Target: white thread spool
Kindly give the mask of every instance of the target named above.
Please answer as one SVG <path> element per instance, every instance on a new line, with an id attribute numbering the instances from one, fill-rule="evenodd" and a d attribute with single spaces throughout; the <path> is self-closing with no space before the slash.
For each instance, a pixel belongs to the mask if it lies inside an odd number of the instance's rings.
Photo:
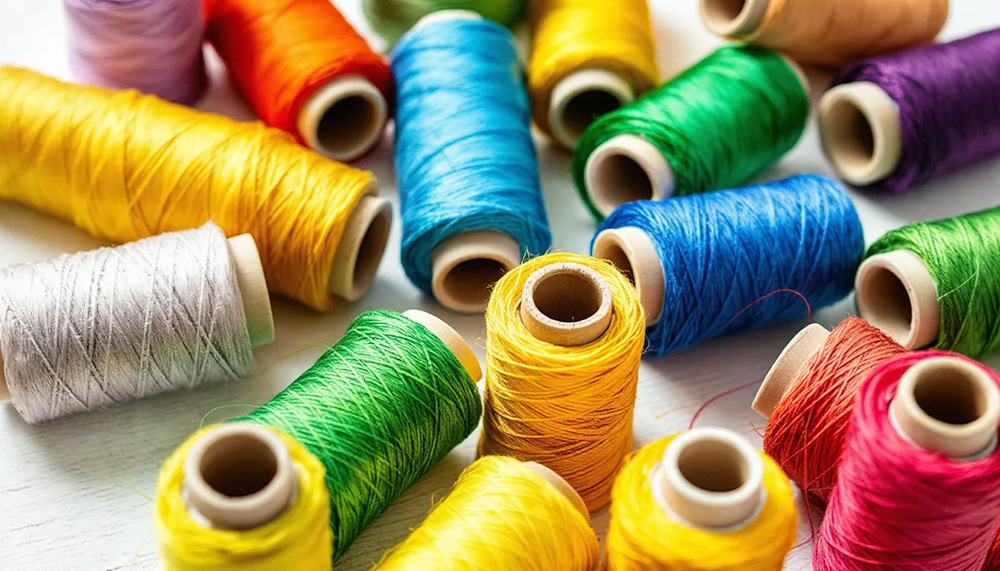
<path id="1" fill-rule="evenodd" d="M 533 272 L 523 286 L 519 313 L 520 319 L 530 333 L 539 340 L 566 347 L 582 346 L 601 338 L 610 324 L 613 312 L 610 286 L 605 279 L 592 269 L 577 263 L 559 263 L 543 267 Z"/>
<path id="2" fill-rule="evenodd" d="M 665 275 L 663 266 L 652 240 L 644 230 L 636 227 L 622 227 L 602 231 L 595 240 L 592 248 L 594 257 L 608 260 L 627 276 L 635 286 L 646 316 L 646 327 L 651 326 L 659 322 L 664 311 L 663 302 L 665 287 Z"/>
<path id="3" fill-rule="evenodd" d="M 856 299 L 860 315 L 872 324 L 882 330 L 908 350 L 918 349 L 934 344 L 938 337 L 940 325 L 940 308 L 937 295 L 937 287 L 926 265 L 916 254 L 906 250 L 898 250 L 869 257 L 860 265 L 856 278 Z"/>
<path id="4" fill-rule="evenodd" d="M 548 120 L 554 139 L 568 150 L 573 148 L 586 128 L 600 116 L 630 103 L 634 100 L 635 94 L 630 84 L 617 74 L 609 70 L 598 68 L 585 68 L 573 72 L 556 83 L 551 92 Z"/>
<path id="5" fill-rule="evenodd" d="M 830 335 L 830 331 L 818 324 L 810 324 L 798 332 L 786 346 L 775 361 L 765 377 L 751 405 L 752 409 L 764 417 L 769 418 L 783 397 L 793 385 L 803 367 L 815 353 L 820 350 Z"/>
<path id="6" fill-rule="evenodd" d="M 856 82 L 837 86 L 824 94 L 819 103 L 818 116 L 822 145 L 827 156 L 842 178 L 851 184 L 861 186 L 872 184 L 887 178 L 897 169 L 902 153 L 902 130 L 898 105 L 882 88 L 872 82 Z"/>
<path id="7" fill-rule="evenodd" d="M 610 138 L 595 149 L 587 159 L 584 169 L 584 178 L 587 194 L 599 212 L 606 217 L 619 205 L 638 200 L 663 200 L 673 195 L 676 189 L 675 173 L 667 159 L 652 143 L 638 135 L 624 134 Z M 809 95 L 809 84 L 800 66 L 788 58 L 783 58 L 798 78 L 805 94 Z"/>
<path id="8" fill-rule="evenodd" d="M 654 493 L 661 506 L 669 513 L 684 522 L 701 528 L 733 530 L 743 527 L 754 519 L 759 512 L 765 500 L 763 481 L 764 469 L 763 463 L 757 451 L 744 439 L 730 431 L 718 428 L 695 428 L 677 437 L 667 446 L 662 460 L 650 478 Z"/>
<path id="9" fill-rule="evenodd" d="M 348 301 L 356 301 L 362 298 L 371 287 L 388 242 L 392 218 L 391 203 L 386 199 L 375 196 L 375 187 L 373 183 L 367 194 L 361 198 L 350 215 L 340 240 L 329 279 L 328 291 Z"/>

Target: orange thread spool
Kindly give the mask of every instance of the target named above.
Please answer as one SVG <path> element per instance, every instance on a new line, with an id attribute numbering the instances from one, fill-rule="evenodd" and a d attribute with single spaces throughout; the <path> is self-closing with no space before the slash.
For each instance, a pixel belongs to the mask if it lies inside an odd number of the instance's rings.
<path id="1" fill-rule="evenodd" d="M 388 116 L 388 102 L 394 89 L 391 71 L 386 61 L 372 49 L 328 0 L 205 0 L 208 37 L 239 86 L 264 123 L 295 135 L 300 142 L 331 158 L 343 161 L 352 160 L 366 153 L 379 139 Z"/>

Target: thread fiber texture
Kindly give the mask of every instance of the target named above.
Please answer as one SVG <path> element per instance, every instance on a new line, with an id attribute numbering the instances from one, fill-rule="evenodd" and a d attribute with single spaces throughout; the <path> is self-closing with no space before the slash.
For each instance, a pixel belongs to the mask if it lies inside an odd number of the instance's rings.
<path id="1" fill-rule="evenodd" d="M 195 433 L 173 452 L 164 464 L 159 475 L 155 503 L 155 516 L 160 552 L 166 571 L 268 571 L 279 569 L 290 571 L 306 571 L 330 569 L 332 541 L 329 524 L 329 504 L 323 466 L 317 458 L 298 442 L 279 430 L 272 428 L 288 447 L 297 483 L 293 501 L 283 512 L 270 522 L 249 530 L 231 530 L 212 528 L 191 516 L 184 498 L 184 463 L 191 448 L 198 440 L 219 427 L 210 426 Z"/>
<path id="2" fill-rule="evenodd" d="M 925 264 L 936 284 L 940 311 L 940 325 L 936 348 L 975 357 L 994 352 L 1000 347 L 1000 277 L 997 273 L 998 259 L 994 253 L 1000 252 L 1000 207 L 953 218 L 910 225 L 888 232 L 869 247 L 866 256 L 906 249 L 917 255 Z"/>
<path id="3" fill-rule="evenodd" d="M 490 21 L 465 19 L 429 23 L 407 33 L 392 52 L 392 68 L 398 83 L 398 107 L 396 119 L 396 163 L 400 194 L 403 235 L 401 258 L 408 278 L 423 291 L 431 296 L 432 253 L 443 240 L 461 233 L 480 230 L 496 230 L 508 235 L 521 246 L 522 254 L 545 252 L 552 243 L 541 194 L 537 160 L 530 132 L 530 116 L 513 38 L 508 30 Z"/>
<path id="4" fill-rule="evenodd" d="M 871 82 L 881 87 L 898 106 L 902 137 L 902 151 L 897 168 L 886 178 L 870 186 L 897 194 L 990 157 L 1000 155 L 1000 116 L 995 111 L 1000 108 L 1000 83 L 995 72 L 1000 66 L 1000 28 L 948 43 L 926 46 L 857 63 L 843 71 L 834 81 L 834 85 L 856 82 Z"/>
<path id="5" fill-rule="evenodd" d="M 662 201 L 640 201 L 622 205 L 601 224 L 596 235 L 608 228 L 636 227 L 646 232 L 654 244 L 664 270 L 665 285 L 663 311 L 658 322 L 647 328 L 648 353 L 657 356 L 678 351 L 716 337 L 792 319 L 804 319 L 811 310 L 831 305 L 849 294 L 864 247 L 862 228 L 855 207 L 839 183 L 817 175 L 801 175 L 771 183 Z"/>
<path id="6" fill-rule="evenodd" d="M 572 169 L 578 190 L 595 217 L 602 217 L 588 196 L 584 174 L 588 158 L 601 145 L 616 136 L 628 134 L 640 136 L 655 146 L 668 161 L 676 180 L 675 196 L 739 186 L 774 164 L 797 143 L 804 129 L 809 109 L 809 100 L 797 74 L 781 56 L 769 50 L 745 46 L 720 48 L 666 84 L 627 106 L 602 116 L 584 132 L 574 151 Z"/>
<path id="7" fill-rule="evenodd" d="M 653 495 L 653 474 L 657 469 L 667 447 L 679 435 L 673 435 L 645 446 L 631 456 L 615 482 L 607 541 L 606 570 L 611 571 L 682 570 L 691 571 L 720 571 L 740 569 L 759 571 L 780 571 L 796 537 L 797 517 L 791 485 L 778 466 L 766 455 L 760 453 L 764 466 L 764 504 L 754 519 L 741 528 L 733 530 L 717 530 L 696 527 L 674 520 Z"/>
<path id="8" fill-rule="evenodd" d="M 515 459 L 497 456 L 486 456 L 476 461 L 463 472 L 447 497 L 434 507 L 423 523 L 402 543 L 387 552 L 375 569 L 381 571 L 465 571 L 471 569 L 506 569 L 524 571 L 593 571 L 599 562 L 599 546 L 597 538 L 588 521 L 563 494 L 525 464 Z"/>
<path id="9" fill-rule="evenodd" d="M 387 101 L 391 101 L 393 85 L 389 66 L 381 56 L 374 52 L 335 7 L 327 0 L 204 0 L 208 23 L 207 36 L 256 112 L 265 123 L 299 137 L 297 127 L 298 117 L 303 105 L 314 92 L 334 79 L 352 75 L 364 77 L 380 91 Z"/>
<path id="10" fill-rule="evenodd" d="M 0 337 L 6 381 L 14 407 L 26 421 L 33 424 L 76 413 L 95 410 L 169 391 L 247 376 L 253 363 L 242 298 L 224 235 L 211 223 L 199 229 L 166 234 L 113 248 L 106 248 L 0 269 Z"/>
<path id="11" fill-rule="evenodd" d="M 591 511 L 609 502 L 613 480 L 632 445 L 632 425 L 640 358 L 642 353 L 644 316 L 635 290 L 622 274 L 609 263 L 585 256 L 556 253 L 535 258 L 510 271 L 495 285 L 486 314 L 486 327 L 488 336 L 483 429 L 479 448 L 481 454 L 500 454 L 543 464 L 562 476 L 579 493 Z M 518 316 L 523 286 L 533 272 L 546 266 L 561 263 L 576 263 L 594 270 L 610 285 L 613 315 L 609 327 L 599 339 L 583 346 L 565 347 L 536 339 L 528 330 Z"/>
<path id="12" fill-rule="evenodd" d="M 333 560 L 343 555 L 355 539 L 405 491 L 474 430 L 481 416 L 481 403 L 477 387 L 454 353 L 425 327 L 397 313 L 388 311 L 368 311 L 356 318 L 342 339 L 276 397 L 242 419 L 280 428 L 300 442 L 324 464 L 330 499 L 330 523 L 334 539 Z"/>
<path id="13" fill-rule="evenodd" d="M 829 0 L 819 3 L 803 0 L 769 0 L 767 10 L 762 21 L 754 31 L 737 39 L 781 51 L 800 62 L 836 67 L 860 59 L 932 41 L 947 21 L 949 0 L 895 0 L 891 2 L 880 0 Z"/>
<path id="14" fill-rule="evenodd" d="M 907 351 L 878 329 L 858 317 L 850 317 L 835 327 L 822 346 L 800 369 L 788 390 L 769 418 L 763 442 L 764 450 L 802 490 L 810 493 L 825 504 L 834 487 L 847 433 L 859 388 L 864 381 L 877 366 Z"/>
<path id="15" fill-rule="evenodd" d="M 902 376 L 909 368 L 924 359 L 946 356 L 959 357 L 949 353 L 931 351 L 903 355 L 885 363 L 875 370 L 862 385 L 849 429 L 837 484 L 831 498 L 815 548 L 813 564 L 816 571 L 850 571 L 877 568 L 889 571 L 919 569 L 980 569 L 992 542 L 1000 511 L 1000 451 L 994 451 L 983 459 L 962 461 L 919 448 L 899 434 L 890 421 L 889 407 Z M 982 365 L 966 360 L 990 375 L 994 382 L 1000 382 L 994 373 Z"/>
<path id="16" fill-rule="evenodd" d="M 528 0 L 364 0 L 363 5 L 365 14 L 375 30 L 388 41 L 394 43 L 423 17 L 433 12 L 445 10 L 464 10 L 473 11 L 487 19 L 511 28 L 520 21 L 524 14 Z"/>
<path id="17" fill-rule="evenodd" d="M 27 70 L 0 66 L 0 164 L 0 199 L 12 199 L 71 222 L 96 236 L 123 243 L 169 231 L 186 230 L 213 219 L 228 236 L 250 233 L 258 247 L 269 289 L 321 310 L 333 306 L 334 299 L 327 290 L 336 251 L 349 215 L 363 195 L 375 192 L 373 175 L 328 160 L 298 147 L 287 137 L 258 123 L 244 123 L 175 105 L 131 91 L 120 92 L 69 85 Z"/>
<path id="18" fill-rule="evenodd" d="M 655 59 L 655 48 L 647 0 L 623 0 L 612 4 L 599 0 L 537 0 L 531 3 L 530 20 L 532 35 L 532 51 L 528 69 L 528 86 L 535 120 L 541 130 L 550 135 L 549 109 L 552 92 L 556 85 L 571 73 L 585 69 L 601 69 L 613 72 L 629 84 L 637 96 L 653 88 L 659 79 Z"/>
<path id="19" fill-rule="evenodd" d="M 118 89 L 133 88 L 179 103 L 189 104 L 195 102 L 208 86 L 202 49 L 204 22 L 200 0 L 63 0 L 68 25 L 70 61 L 74 77 L 80 82 Z"/>

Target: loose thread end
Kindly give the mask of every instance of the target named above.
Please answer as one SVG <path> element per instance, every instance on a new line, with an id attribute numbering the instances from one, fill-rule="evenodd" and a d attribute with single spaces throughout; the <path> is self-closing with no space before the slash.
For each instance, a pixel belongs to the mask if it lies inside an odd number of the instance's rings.
<path id="1" fill-rule="evenodd" d="M 794 383 L 799 373 L 812 356 L 821 349 L 831 332 L 819 324 L 810 324 L 798 332 L 785 347 L 775 361 L 765 377 L 753 401 L 751 408 L 765 418 L 769 418 L 781 400 Z"/>

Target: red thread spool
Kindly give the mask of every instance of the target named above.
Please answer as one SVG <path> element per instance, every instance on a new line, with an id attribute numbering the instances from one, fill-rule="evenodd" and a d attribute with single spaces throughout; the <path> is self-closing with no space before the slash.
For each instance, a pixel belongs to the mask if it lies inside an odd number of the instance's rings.
<path id="1" fill-rule="evenodd" d="M 335 160 L 350 161 L 368 152 L 379 140 L 388 116 L 388 101 L 394 88 L 390 69 L 386 61 L 372 49 L 328 0 L 205 0 L 208 37 L 243 92 L 264 123 L 295 135 L 300 142 Z"/>
<path id="2" fill-rule="evenodd" d="M 839 324 L 830 332 L 815 324 L 806 327 L 790 342 L 771 368 L 754 401 L 754 410 L 769 418 L 764 438 L 764 449 L 799 487 L 825 503 L 833 490 L 849 423 L 858 390 L 865 379 L 878 365 L 904 353 L 905 349 L 881 331 L 860 318 L 850 317 Z"/>

